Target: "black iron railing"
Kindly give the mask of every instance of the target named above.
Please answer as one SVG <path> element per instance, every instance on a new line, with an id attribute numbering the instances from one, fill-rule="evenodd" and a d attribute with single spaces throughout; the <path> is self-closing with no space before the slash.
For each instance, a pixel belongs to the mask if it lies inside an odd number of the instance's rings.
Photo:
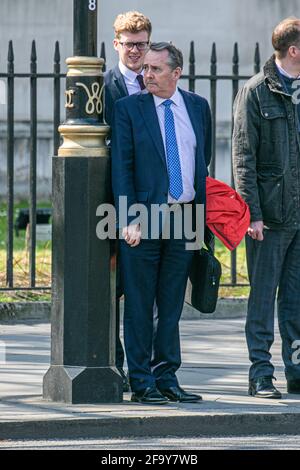
<path id="1" fill-rule="evenodd" d="M 37 81 L 40 79 L 53 79 L 53 142 L 54 146 L 53 151 L 56 155 L 60 141 L 60 137 L 58 131 L 58 127 L 60 123 L 60 101 L 61 79 L 65 78 L 65 74 L 60 73 L 60 61 L 59 42 L 55 43 L 54 64 L 53 73 L 37 73 L 37 58 L 35 41 L 32 42 L 29 73 L 15 73 L 14 68 L 14 59 L 13 44 L 10 40 L 8 48 L 8 52 L 7 73 L 0 73 L 0 78 L 5 78 L 7 81 L 7 211 L 6 264 L 6 281 L 4 286 L 0 284 L 0 290 L 37 290 L 50 289 L 52 286 L 36 286 L 36 225 L 37 195 L 36 191 L 37 183 L 37 116 L 38 112 L 37 91 Z M 29 281 L 27 286 L 14 286 L 14 268 L 13 264 L 14 254 L 14 204 L 15 200 L 14 195 L 14 141 L 15 137 L 14 126 L 14 99 L 15 79 L 29 79 L 30 95 L 30 131 L 29 206 L 30 218 L 29 233 Z"/>
<path id="2" fill-rule="evenodd" d="M 12 40 L 8 47 L 7 73 L 0 73 L 0 78 L 6 79 L 7 85 L 7 225 L 6 248 L 6 273 L 4 285 L 0 285 L 0 291 L 17 290 L 38 290 L 51 289 L 50 285 L 36 286 L 36 249 L 37 181 L 37 120 L 38 113 L 37 90 L 37 82 L 41 79 L 49 78 L 53 80 L 53 154 L 56 155 L 60 144 L 60 136 L 57 130 L 61 120 L 60 112 L 61 80 L 65 78 L 67 74 L 61 73 L 59 43 L 55 43 L 53 73 L 37 73 L 37 58 L 35 41 L 32 42 L 30 69 L 30 73 L 14 73 L 14 56 Z M 29 79 L 30 93 L 30 171 L 29 194 L 30 231 L 29 242 L 29 278 L 26 286 L 14 285 L 14 268 L 13 264 L 14 254 L 14 149 L 14 96 L 16 79 Z M 210 168 L 210 175 L 214 177 L 216 172 L 216 137 L 217 119 L 216 115 L 217 105 L 217 86 L 219 81 L 230 81 L 232 85 L 232 104 L 237 93 L 240 81 L 249 79 L 252 75 L 239 75 L 239 64 L 238 43 L 234 44 L 232 67 L 232 73 L 226 75 L 217 73 L 217 56 L 215 43 L 212 45 L 209 74 L 196 74 L 195 52 L 194 41 L 191 41 L 190 46 L 188 74 L 182 75 L 181 80 L 188 80 L 188 87 L 190 91 L 195 91 L 197 81 L 208 81 L 210 85 L 210 104 L 212 115 L 212 158 Z M 228 286 L 248 285 L 237 283 L 237 269 L 236 250 L 231 253 L 231 281 Z M 260 69 L 260 58 L 259 45 L 256 44 L 254 56 L 254 73 L 258 73 Z M 100 56 L 105 59 L 105 46 L 102 42 Z M 233 178 L 231 180 L 233 186 Z"/>

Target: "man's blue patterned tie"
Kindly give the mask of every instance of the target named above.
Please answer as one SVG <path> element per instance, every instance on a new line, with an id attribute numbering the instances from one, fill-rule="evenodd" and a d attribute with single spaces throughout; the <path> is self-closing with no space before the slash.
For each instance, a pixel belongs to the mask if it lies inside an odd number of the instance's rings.
<path id="1" fill-rule="evenodd" d="M 175 130 L 174 116 L 171 108 L 172 100 L 168 99 L 162 103 L 165 107 L 165 132 L 166 146 L 167 162 L 169 178 L 169 193 L 174 199 L 178 200 L 183 192 L 182 174 L 181 171 L 180 160 Z"/>

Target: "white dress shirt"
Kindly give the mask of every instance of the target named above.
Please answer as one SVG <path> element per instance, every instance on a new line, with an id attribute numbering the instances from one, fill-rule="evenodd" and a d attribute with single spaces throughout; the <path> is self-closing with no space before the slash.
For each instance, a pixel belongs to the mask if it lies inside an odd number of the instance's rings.
<path id="1" fill-rule="evenodd" d="M 300 75 L 299 75 L 295 78 L 295 77 L 291 75 L 285 70 L 277 63 L 276 59 L 275 58 L 275 63 L 280 73 L 288 78 L 293 79 L 295 79 L 295 80 L 300 78 Z"/>
<path id="2" fill-rule="evenodd" d="M 168 203 L 187 202 L 194 200 L 195 196 L 194 182 L 195 176 L 195 168 L 196 138 L 182 95 L 177 88 L 174 94 L 169 98 L 174 102 L 170 105 L 174 116 L 176 138 L 180 159 L 183 187 L 183 192 L 178 200 L 172 198 L 170 194 L 168 194 Z M 166 153 L 165 124 L 165 107 L 162 103 L 167 99 L 153 95 L 155 105 L 160 127 Z"/>
<path id="3" fill-rule="evenodd" d="M 119 62 L 119 67 L 120 71 L 124 78 L 127 90 L 129 95 L 131 95 L 141 91 L 141 89 L 138 80 L 136 79 L 137 75 L 144 75 L 143 74 L 143 69 L 140 74 L 138 74 L 135 72 L 126 67 L 120 60 Z"/>

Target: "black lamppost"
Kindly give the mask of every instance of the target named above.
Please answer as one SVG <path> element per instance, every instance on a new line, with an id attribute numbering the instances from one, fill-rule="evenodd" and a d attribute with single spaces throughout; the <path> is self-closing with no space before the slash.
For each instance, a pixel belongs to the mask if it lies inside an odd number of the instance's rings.
<path id="1" fill-rule="evenodd" d="M 99 219 L 96 215 L 96 210 L 99 205 L 110 201 L 110 164 L 105 139 L 109 129 L 103 120 L 103 78 L 102 69 L 104 61 L 97 57 L 97 0 L 74 0 L 74 56 L 66 60 L 68 67 L 66 83 L 66 121 L 58 128 L 64 140 L 57 155 L 53 157 L 53 231 L 51 365 L 44 378 L 43 387 L 43 395 L 45 399 L 69 403 L 87 403 L 120 402 L 122 398 L 122 380 L 115 366 L 115 333 L 114 282 L 115 272 L 110 269 L 110 249 L 109 240 L 99 240 L 96 235 L 96 226 Z"/>

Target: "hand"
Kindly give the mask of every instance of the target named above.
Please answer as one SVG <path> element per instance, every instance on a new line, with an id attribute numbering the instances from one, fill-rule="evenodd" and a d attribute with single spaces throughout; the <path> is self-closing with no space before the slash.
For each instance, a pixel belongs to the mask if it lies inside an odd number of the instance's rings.
<path id="1" fill-rule="evenodd" d="M 248 229 L 248 235 L 253 239 L 258 239 L 256 240 L 261 241 L 264 239 L 263 232 L 264 225 L 263 221 L 256 221 L 251 223 L 249 228 Z"/>
<path id="2" fill-rule="evenodd" d="M 128 244 L 132 247 L 136 247 L 140 243 L 141 237 L 141 233 L 140 226 L 138 223 L 137 225 L 133 224 L 123 228 L 122 233 L 122 235 L 127 243 Z"/>

